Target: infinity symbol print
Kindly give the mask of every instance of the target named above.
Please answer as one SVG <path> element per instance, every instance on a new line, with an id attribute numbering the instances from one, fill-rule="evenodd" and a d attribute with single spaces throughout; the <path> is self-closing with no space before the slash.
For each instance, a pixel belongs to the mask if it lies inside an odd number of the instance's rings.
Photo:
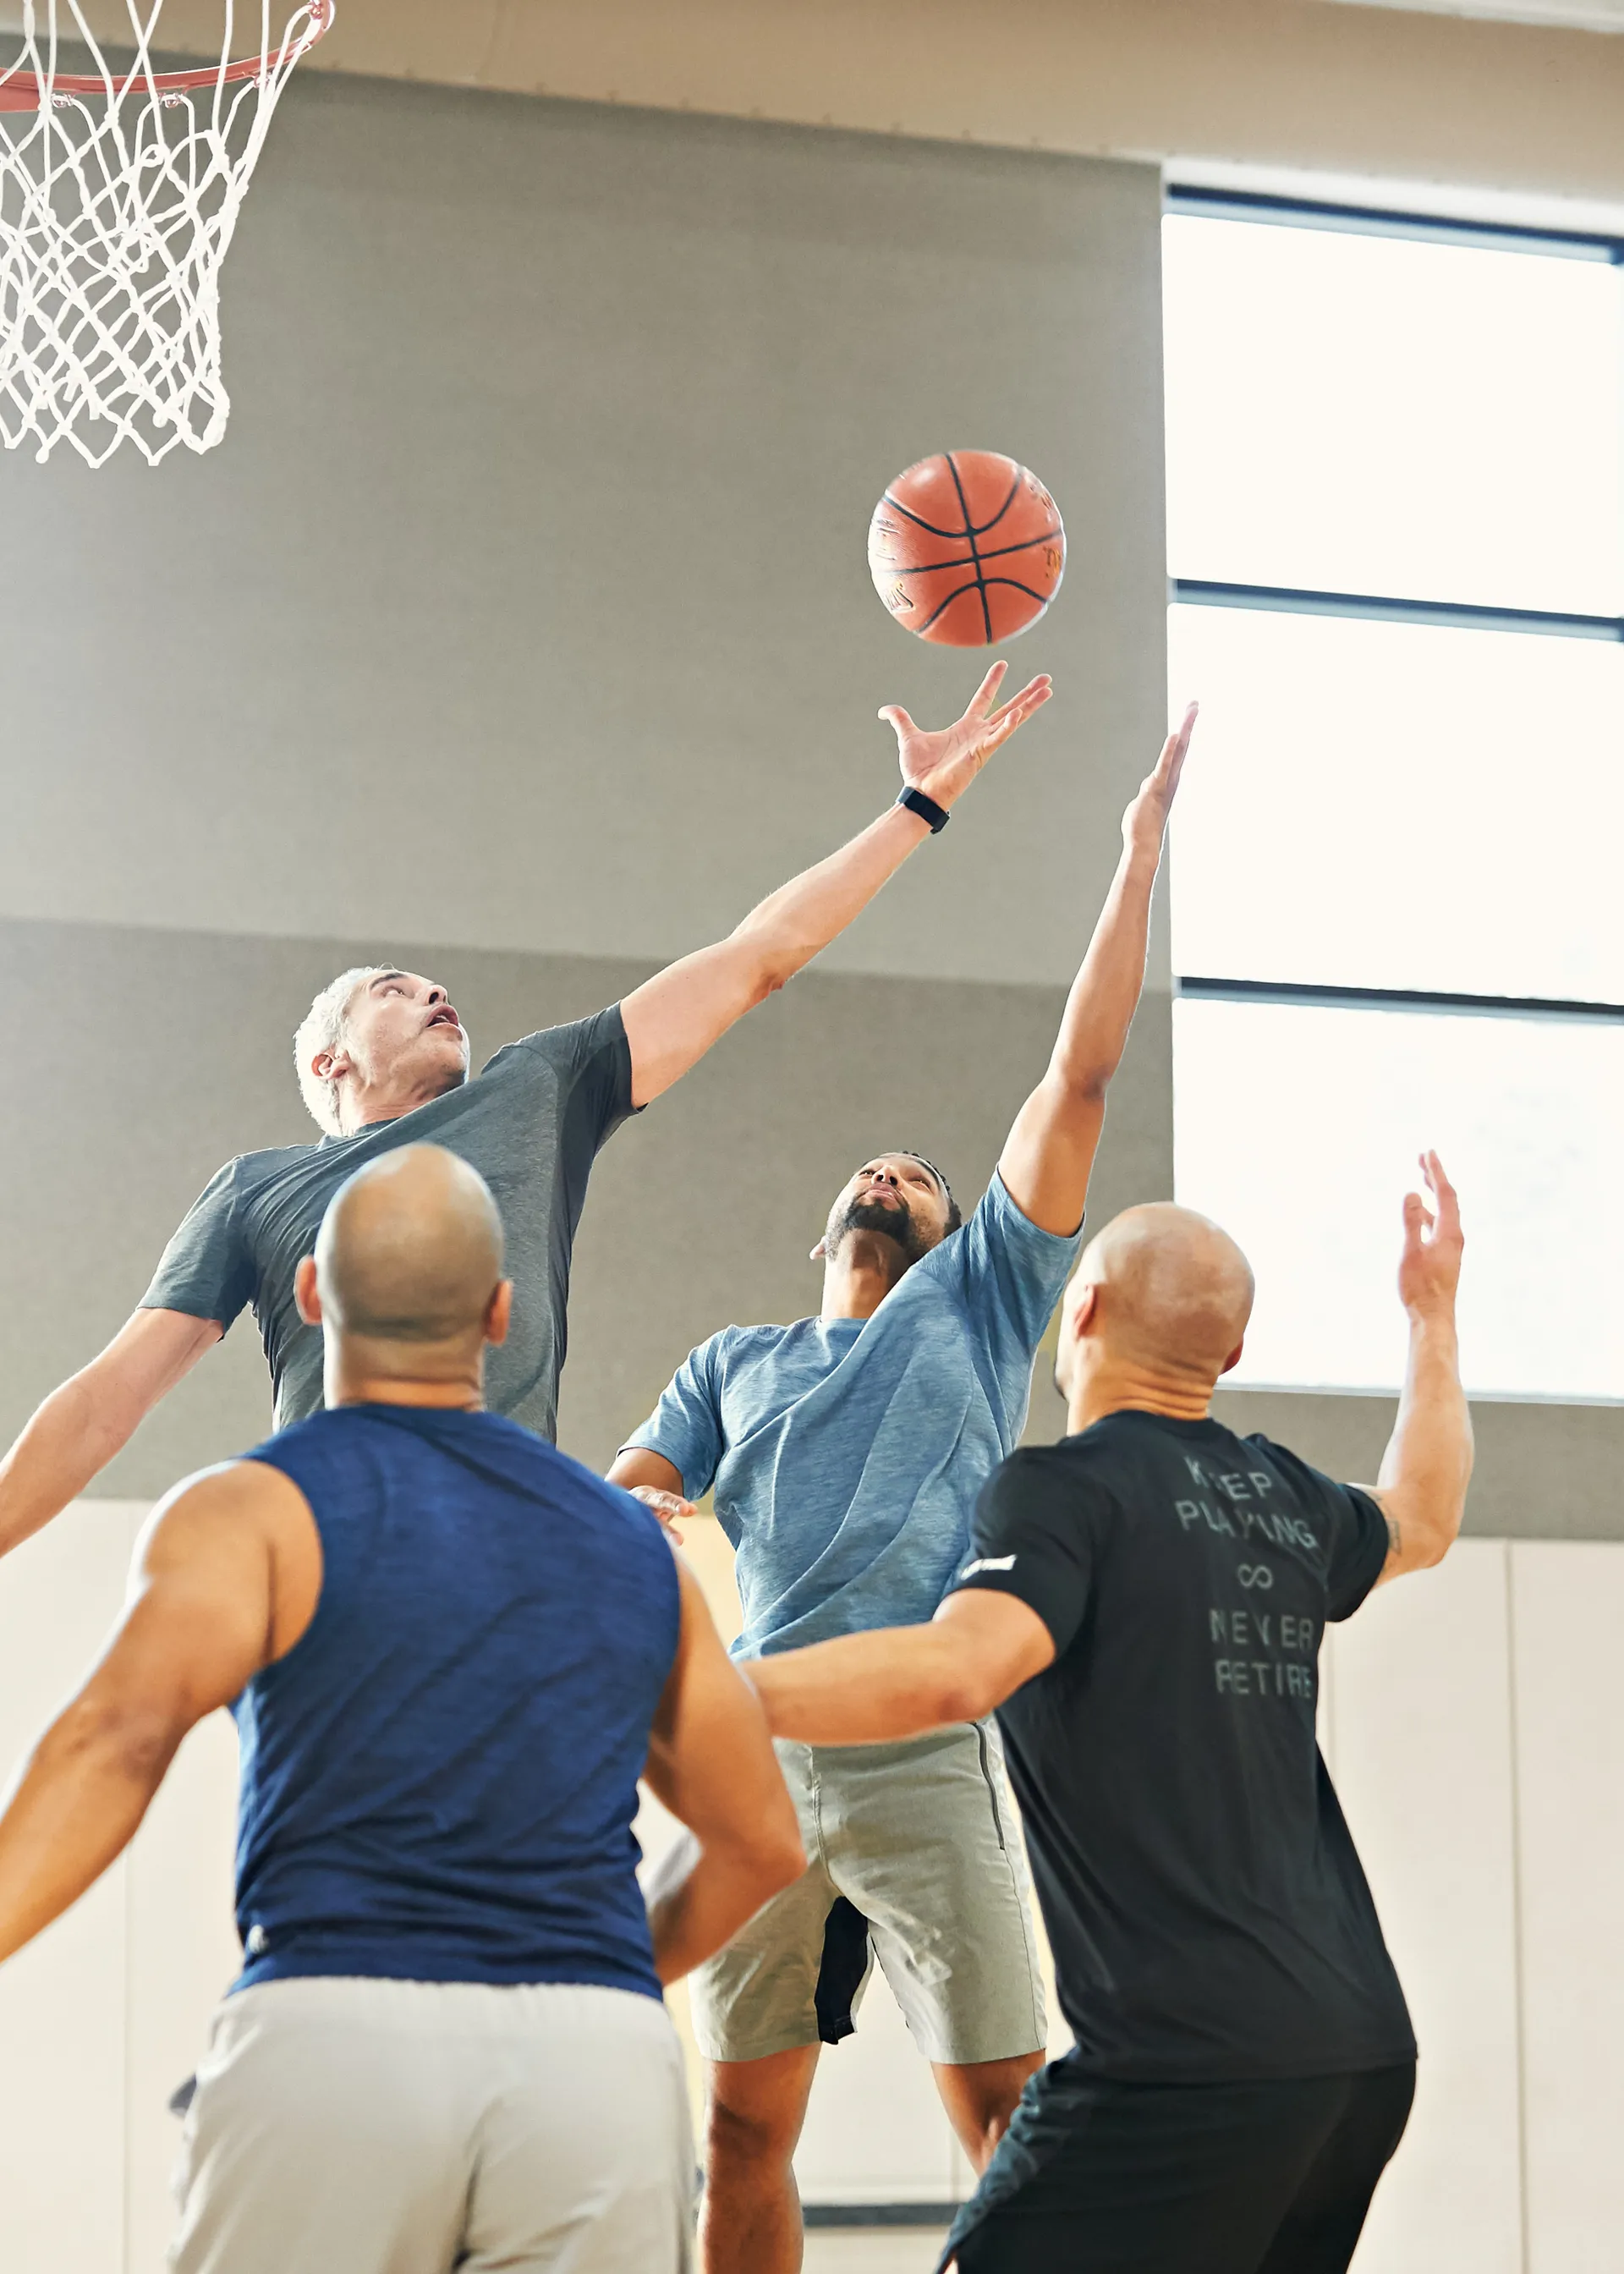
<path id="1" fill-rule="evenodd" d="M 1271 1566 L 1261 1565 L 1245 1565 L 1239 1567 L 1237 1576 L 1243 1588 L 1268 1590 L 1274 1585 L 1274 1573 Z"/>

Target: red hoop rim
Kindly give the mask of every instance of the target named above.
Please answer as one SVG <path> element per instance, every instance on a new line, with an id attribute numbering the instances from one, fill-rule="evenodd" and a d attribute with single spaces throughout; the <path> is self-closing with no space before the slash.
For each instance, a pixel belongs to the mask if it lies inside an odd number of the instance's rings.
<path id="1" fill-rule="evenodd" d="M 124 77 L 59 74 L 46 86 L 34 72 L 19 72 L 0 79 L 0 114 L 37 111 L 49 96 L 97 96 L 111 87 L 118 94 L 136 86 L 160 98 L 219 86 L 239 85 L 265 76 L 274 68 L 291 67 L 330 30 L 336 11 L 335 0 L 307 0 L 306 11 L 309 21 L 305 34 L 293 45 L 236 63 L 166 73 L 142 72 L 133 69 Z"/>

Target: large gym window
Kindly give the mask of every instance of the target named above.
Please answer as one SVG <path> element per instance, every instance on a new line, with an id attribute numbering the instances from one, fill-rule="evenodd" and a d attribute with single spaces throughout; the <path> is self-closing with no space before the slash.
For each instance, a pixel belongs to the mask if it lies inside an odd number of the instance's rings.
<path id="1" fill-rule="evenodd" d="M 1175 821 L 1172 857 L 1177 1191 L 1232 1229 L 1259 1268 L 1259 1299 L 1239 1383 L 1386 1389 L 1401 1377 L 1405 1334 L 1393 1291 L 1399 1204 L 1422 1145 L 1436 1145 L 1462 1190 L 1470 1247 L 1461 1307 L 1464 1371 L 1479 1394 L 1624 1399 L 1624 245 L 1176 190 L 1164 225 L 1171 697 L 1203 700 L 1199 748 Z"/>

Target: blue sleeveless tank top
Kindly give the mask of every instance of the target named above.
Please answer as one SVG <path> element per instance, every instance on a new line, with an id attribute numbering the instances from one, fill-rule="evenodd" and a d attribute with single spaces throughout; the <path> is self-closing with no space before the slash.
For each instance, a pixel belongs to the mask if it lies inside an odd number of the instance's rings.
<path id="1" fill-rule="evenodd" d="M 490 1414 L 371 1404 L 328 1410 L 282 1432 L 247 1457 L 282 1470 L 304 1495 L 320 1533 L 325 1576 L 312 1625 L 288 1656 L 254 1678 L 234 1707 L 242 1746 L 236 1910 L 246 1962 L 237 1987 L 287 1977 L 333 1975 L 501 1984 L 565 1982 L 660 1995 L 635 1869 L 640 1854 L 631 1828 L 651 1723 L 675 1655 L 680 1618 L 674 1558 L 658 1525 L 642 1505 L 516 1424 Z"/>

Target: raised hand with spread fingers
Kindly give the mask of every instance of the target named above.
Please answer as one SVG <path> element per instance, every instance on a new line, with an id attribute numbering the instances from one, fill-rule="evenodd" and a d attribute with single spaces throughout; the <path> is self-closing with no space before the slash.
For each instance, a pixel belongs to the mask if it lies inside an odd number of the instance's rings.
<path id="1" fill-rule="evenodd" d="M 992 665 L 963 715 L 949 727 L 933 732 L 920 728 L 901 705 L 887 705 L 878 713 L 895 731 L 903 781 L 948 809 L 995 753 L 1050 697 L 1053 685 L 1049 674 L 1039 674 L 1005 703 L 996 701 L 1009 666 L 1002 659 Z"/>

